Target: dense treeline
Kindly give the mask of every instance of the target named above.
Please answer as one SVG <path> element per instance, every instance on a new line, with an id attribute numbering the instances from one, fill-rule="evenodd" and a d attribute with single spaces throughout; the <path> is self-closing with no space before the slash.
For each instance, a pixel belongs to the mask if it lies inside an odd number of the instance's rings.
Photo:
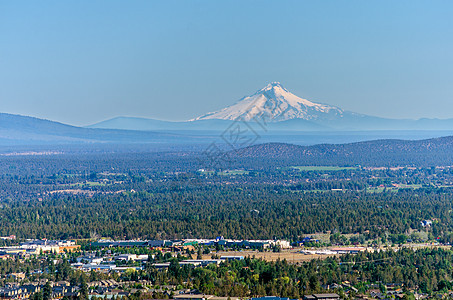
<path id="1" fill-rule="evenodd" d="M 367 239 L 389 240 L 389 235 L 410 234 L 412 230 L 422 230 L 421 220 L 433 220 L 432 226 L 427 230 L 432 238 L 438 237 L 446 241 L 453 241 L 452 202 L 453 168 L 365 168 L 361 167 L 324 169 L 287 167 L 263 169 L 258 159 L 255 169 L 224 170 L 220 172 L 205 170 L 190 171 L 198 162 L 186 152 L 151 153 L 112 152 L 107 153 L 71 154 L 43 156 L 0 157 L 0 236 L 14 234 L 22 238 L 86 238 L 94 236 L 108 236 L 114 238 L 202 238 L 222 235 L 229 238 L 259 239 L 282 238 L 297 240 L 302 235 L 318 232 L 347 233 L 360 233 Z M 404 240 L 400 237 L 392 240 Z"/>
<path id="2" fill-rule="evenodd" d="M 397 192 L 368 193 L 360 191 L 319 193 L 288 190 L 284 187 L 249 187 L 213 186 L 183 187 L 169 185 L 165 188 L 138 192 L 126 192 L 119 194 L 99 194 L 92 197 L 72 195 L 55 195 L 43 201 L 11 202 L 4 203 L 0 213 L 0 235 L 14 234 L 23 238 L 87 238 L 95 234 L 119 238 L 132 238 L 136 237 L 159 238 L 215 237 L 221 235 L 230 238 L 285 238 L 297 240 L 299 236 L 315 232 L 366 233 L 371 237 L 384 236 L 387 232 L 396 234 L 408 232 L 412 229 L 420 229 L 422 220 L 436 218 L 431 231 L 436 237 L 453 230 L 453 224 L 451 216 L 453 193 L 446 189 L 404 190 Z"/>

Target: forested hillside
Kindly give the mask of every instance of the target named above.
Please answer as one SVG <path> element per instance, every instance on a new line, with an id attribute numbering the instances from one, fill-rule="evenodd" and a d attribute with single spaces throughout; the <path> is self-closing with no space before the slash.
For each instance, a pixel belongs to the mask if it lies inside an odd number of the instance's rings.
<path id="1" fill-rule="evenodd" d="M 413 141 L 399 140 L 380 140 L 337 145 L 327 144 L 308 146 L 300 146 L 288 144 L 274 143 L 255 145 L 238 150 L 231 153 L 232 157 L 244 162 L 248 159 L 262 159 L 272 160 L 273 164 L 290 165 L 339 165 L 388 166 L 444 166 L 453 164 L 453 136 L 439 138 Z"/>

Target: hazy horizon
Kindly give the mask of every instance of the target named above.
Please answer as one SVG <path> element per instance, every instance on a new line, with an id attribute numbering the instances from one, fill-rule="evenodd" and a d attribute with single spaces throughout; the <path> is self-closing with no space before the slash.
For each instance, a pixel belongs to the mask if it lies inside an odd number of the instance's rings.
<path id="1" fill-rule="evenodd" d="M 453 118 L 452 56 L 453 50 L 451 14 L 453 3 L 446 1 L 431 2 L 413 1 L 348 2 L 262 1 L 235 1 L 224 3 L 205 1 L 175 1 L 89 2 L 28 2 L 2 1 L 0 5 L 0 112 L 32 116 L 75 125 L 87 125 L 119 116 L 128 116 L 177 121 L 185 120 L 232 105 L 242 97 L 250 95 L 270 82 L 279 81 L 293 94 L 311 101 L 329 104 L 353 112 L 389 118 Z"/>

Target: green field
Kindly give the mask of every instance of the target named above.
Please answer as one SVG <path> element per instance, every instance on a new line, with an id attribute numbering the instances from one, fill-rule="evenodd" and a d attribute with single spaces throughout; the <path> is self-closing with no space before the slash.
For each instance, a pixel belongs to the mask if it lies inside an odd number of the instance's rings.
<path id="1" fill-rule="evenodd" d="M 380 193 L 384 191 L 384 190 L 393 192 L 397 192 L 400 189 L 417 189 L 422 188 L 422 185 L 420 184 L 398 184 L 398 186 L 386 187 L 370 187 L 366 189 L 366 192 L 371 193 Z"/>
<path id="2" fill-rule="evenodd" d="M 200 173 L 206 175 L 213 175 L 215 174 L 219 176 L 226 176 L 243 175 L 248 175 L 249 173 L 249 171 L 241 170 L 226 170 L 218 172 L 208 170 L 205 170 L 201 171 L 197 171 Z"/>
<path id="3" fill-rule="evenodd" d="M 420 184 L 398 184 L 399 188 L 408 188 L 415 189 L 422 188 L 422 185 Z"/>
<path id="4" fill-rule="evenodd" d="M 392 187 L 372 187 L 370 188 L 366 188 L 366 192 L 369 193 L 381 193 L 385 191 L 393 192 L 397 192 L 398 190 L 398 188 Z"/>
<path id="5" fill-rule="evenodd" d="M 79 187 L 87 185 L 88 186 L 107 186 L 107 184 L 102 182 L 86 181 L 87 182 L 77 183 L 69 184 L 69 186 L 74 187 Z"/>
<path id="6" fill-rule="evenodd" d="M 226 171 L 219 172 L 216 174 L 222 176 L 239 175 L 248 175 L 249 173 L 248 171 L 240 170 L 224 170 Z"/>
<path id="7" fill-rule="evenodd" d="M 330 166 L 295 166 L 291 167 L 300 171 L 319 171 L 317 172 L 326 171 L 335 171 L 350 170 L 354 170 L 358 168 L 354 167 L 348 167 Z"/>

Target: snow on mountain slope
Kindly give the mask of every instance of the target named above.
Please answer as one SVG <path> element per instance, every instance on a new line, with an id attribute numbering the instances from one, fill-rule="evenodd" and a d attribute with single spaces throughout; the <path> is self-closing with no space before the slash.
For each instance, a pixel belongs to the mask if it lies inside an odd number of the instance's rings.
<path id="1" fill-rule="evenodd" d="M 241 99 L 235 104 L 218 111 L 209 113 L 190 121 L 211 119 L 234 120 L 240 117 L 247 121 L 251 120 L 258 117 L 263 117 L 274 122 L 284 121 L 293 119 L 316 120 L 329 120 L 343 117 L 344 111 L 337 107 L 316 103 L 301 98 L 293 94 L 286 89 L 278 82 L 274 82 L 269 84 L 265 87 L 252 95 Z"/>

